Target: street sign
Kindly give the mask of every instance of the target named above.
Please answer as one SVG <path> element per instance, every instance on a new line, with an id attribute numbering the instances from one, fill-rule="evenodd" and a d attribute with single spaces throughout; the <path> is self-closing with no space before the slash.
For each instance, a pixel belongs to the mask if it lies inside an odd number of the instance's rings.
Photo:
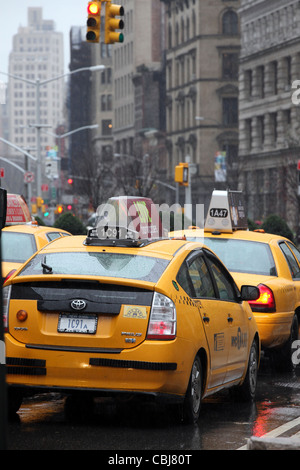
<path id="1" fill-rule="evenodd" d="M 49 189 L 49 188 L 48 184 L 42 184 L 41 186 L 41 190 L 44 192 L 48 191 Z"/>
<path id="2" fill-rule="evenodd" d="M 26 183 L 30 183 L 34 182 L 35 178 L 34 173 L 33 173 L 29 171 L 28 171 L 24 173 L 24 182 Z"/>

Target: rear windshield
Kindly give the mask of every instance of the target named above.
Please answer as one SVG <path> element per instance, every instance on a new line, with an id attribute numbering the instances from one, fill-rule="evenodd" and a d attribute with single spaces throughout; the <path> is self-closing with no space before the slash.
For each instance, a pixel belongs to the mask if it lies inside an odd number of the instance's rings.
<path id="1" fill-rule="evenodd" d="M 246 240 L 205 238 L 205 245 L 212 249 L 225 265 L 229 271 L 253 274 L 277 276 L 274 260 L 269 245 L 264 243 L 250 241 Z"/>
<path id="2" fill-rule="evenodd" d="M 90 252 L 65 252 L 61 253 L 38 254 L 30 261 L 20 273 L 20 276 L 24 275 L 57 274 L 93 276 L 101 276 L 123 278 L 142 280 L 153 282 L 157 282 L 168 264 L 168 260 L 151 257 L 116 253 Z"/>
<path id="3" fill-rule="evenodd" d="M 37 249 L 34 237 L 32 234 L 20 233 L 16 232 L 2 231 L 1 237 L 2 249 L 2 260 L 6 262 L 10 262 L 23 263 L 35 253 Z"/>

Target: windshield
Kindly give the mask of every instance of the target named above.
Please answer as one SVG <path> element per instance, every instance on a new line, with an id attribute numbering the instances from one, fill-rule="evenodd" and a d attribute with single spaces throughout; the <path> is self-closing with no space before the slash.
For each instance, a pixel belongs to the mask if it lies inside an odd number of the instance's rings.
<path id="1" fill-rule="evenodd" d="M 264 243 L 248 241 L 248 240 L 225 239 L 205 238 L 205 245 L 212 249 L 225 265 L 229 271 L 234 272 L 275 276 L 277 275 L 274 260 L 269 245 Z"/>
<path id="2" fill-rule="evenodd" d="M 168 264 L 168 260 L 144 256 L 115 253 L 91 252 L 65 252 L 61 253 L 38 254 L 30 261 L 20 273 L 20 276 L 27 275 L 54 274 L 78 275 L 93 276 L 101 276 L 133 279 L 157 282 Z"/>
<path id="3" fill-rule="evenodd" d="M 35 240 L 33 235 L 17 232 L 2 231 L 1 237 L 2 255 L 2 260 L 6 262 L 10 262 L 23 263 L 34 254 L 37 250 Z"/>

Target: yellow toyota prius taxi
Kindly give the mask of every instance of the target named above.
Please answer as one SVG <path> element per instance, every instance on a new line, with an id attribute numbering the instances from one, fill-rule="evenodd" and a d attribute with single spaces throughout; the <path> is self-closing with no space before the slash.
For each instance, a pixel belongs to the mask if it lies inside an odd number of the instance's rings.
<path id="1" fill-rule="evenodd" d="M 258 288 L 247 285 L 238 290 L 229 272 L 212 252 L 198 243 L 166 239 L 146 240 L 127 238 L 127 233 L 116 239 L 106 238 L 100 239 L 95 228 L 86 237 L 80 236 L 63 237 L 44 247 L 7 281 L 4 287 L 7 376 L 10 410 L 17 411 L 25 394 L 42 390 L 64 392 L 75 398 L 77 392 L 88 392 L 96 395 L 141 394 L 149 398 L 162 397 L 179 400 L 183 405 L 185 421 L 192 422 L 198 419 L 201 399 L 223 388 L 236 386 L 236 392 L 247 399 L 254 399 L 260 353 L 260 342 L 255 319 L 247 301 L 258 297 Z"/>
<path id="2" fill-rule="evenodd" d="M 242 199 L 240 192 L 214 191 L 209 208 L 204 230 L 197 228 L 174 232 L 173 236 L 185 235 L 186 240 L 201 241 L 216 253 L 231 273 L 239 287 L 246 283 L 258 286 L 260 293 L 259 299 L 250 302 L 259 331 L 262 349 L 271 357 L 274 367 L 280 371 L 286 371 L 292 369 L 295 365 L 293 359 L 294 351 L 293 344 L 298 338 L 298 334 L 300 314 L 300 253 L 293 243 L 283 237 L 266 233 L 248 231 Z"/>

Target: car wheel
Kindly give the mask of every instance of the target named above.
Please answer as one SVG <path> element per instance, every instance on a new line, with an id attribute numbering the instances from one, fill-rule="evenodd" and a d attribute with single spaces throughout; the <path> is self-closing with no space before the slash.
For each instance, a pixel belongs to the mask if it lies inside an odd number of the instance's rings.
<path id="1" fill-rule="evenodd" d="M 194 423 L 198 420 L 200 411 L 202 394 L 202 369 L 200 360 L 197 355 L 194 360 L 189 381 L 189 383 L 184 402 L 183 407 L 183 421 L 189 424 Z"/>
<path id="2" fill-rule="evenodd" d="M 293 352 L 294 352 L 293 345 L 294 341 L 298 340 L 299 336 L 299 328 L 298 319 L 296 315 L 294 315 L 291 327 L 291 331 L 290 336 L 288 340 L 282 348 L 273 351 L 272 357 L 274 368 L 277 372 L 285 372 L 292 371 L 295 367 L 292 360 Z"/>
<path id="3" fill-rule="evenodd" d="M 254 399 L 256 391 L 257 385 L 258 361 L 258 349 L 257 342 L 253 341 L 250 349 L 247 372 L 245 379 L 242 385 L 234 388 L 233 393 L 234 391 L 234 398 L 243 401 L 250 401 Z"/>
<path id="4" fill-rule="evenodd" d="M 23 400 L 23 396 L 21 392 L 19 390 L 15 389 L 10 389 L 9 388 L 7 397 L 8 415 L 10 417 L 14 417 L 21 405 Z"/>

